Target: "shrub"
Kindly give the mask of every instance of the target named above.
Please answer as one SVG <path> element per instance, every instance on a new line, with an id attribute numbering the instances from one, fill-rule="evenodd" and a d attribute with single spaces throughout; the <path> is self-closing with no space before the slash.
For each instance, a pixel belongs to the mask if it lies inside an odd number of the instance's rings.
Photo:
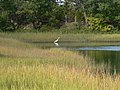
<path id="1" fill-rule="evenodd" d="M 61 27 L 61 29 L 72 30 L 79 28 L 78 27 L 78 23 L 77 22 L 73 22 L 71 23 L 67 23 Z"/>
<path id="2" fill-rule="evenodd" d="M 42 25 L 42 26 L 38 31 L 42 32 L 46 32 L 54 30 L 53 29 L 53 27 L 46 25 Z"/>
<path id="3" fill-rule="evenodd" d="M 105 23 L 103 18 L 89 17 L 88 18 L 88 24 L 89 24 L 88 28 L 92 29 L 94 31 L 111 31 L 113 27 L 113 26 L 106 23 Z"/>

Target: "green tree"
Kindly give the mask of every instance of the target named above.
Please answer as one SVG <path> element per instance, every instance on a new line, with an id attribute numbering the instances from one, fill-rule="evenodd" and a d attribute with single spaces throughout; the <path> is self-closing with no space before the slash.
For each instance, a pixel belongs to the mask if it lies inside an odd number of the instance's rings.
<path id="1" fill-rule="evenodd" d="M 12 17 L 13 17 L 17 9 L 16 4 L 15 6 L 14 0 L 1 0 L 0 3 L 0 13 L 1 11 L 0 16 L 0 29 L 5 31 L 6 30 L 15 30 L 16 28 L 16 24 L 13 19 Z"/>
<path id="2" fill-rule="evenodd" d="M 120 3 L 116 0 L 91 0 L 91 1 L 88 6 L 92 7 L 89 9 L 89 13 L 90 12 L 92 17 L 98 18 L 102 18 L 104 20 L 100 22 L 103 23 L 107 25 L 113 25 L 115 27 L 119 27 L 120 28 L 119 22 L 120 24 L 120 17 L 119 19 L 120 15 L 120 8 L 119 10 L 120 6 Z"/>

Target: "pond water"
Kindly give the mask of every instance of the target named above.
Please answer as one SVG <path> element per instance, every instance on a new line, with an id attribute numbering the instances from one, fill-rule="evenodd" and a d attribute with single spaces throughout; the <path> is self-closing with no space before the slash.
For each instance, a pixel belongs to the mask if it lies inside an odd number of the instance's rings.
<path id="1" fill-rule="evenodd" d="M 105 69 L 109 69 L 110 73 L 114 74 L 112 73 L 115 73 L 113 72 L 120 73 L 120 46 L 119 46 L 120 44 L 118 43 L 77 43 L 73 42 L 72 44 L 72 42 L 56 43 L 57 44 L 51 43 L 47 43 L 47 42 L 45 43 L 37 43 L 36 46 L 43 48 L 60 48 L 69 50 L 73 51 L 78 52 L 81 54 L 82 54 L 86 57 L 91 58 L 89 59 L 94 60 L 94 63 L 97 67 L 97 65 L 101 66 L 99 65 L 104 65 L 105 67 Z"/>
<path id="2" fill-rule="evenodd" d="M 88 50 L 86 51 L 90 50 L 99 51 L 97 50 L 102 51 L 120 51 L 120 46 L 92 46 L 94 47 L 90 46 L 92 47 L 81 47 L 75 50 Z"/>
<path id="3" fill-rule="evenodd" d="M 109 70 L 111 74 L 118 73 L 120 73 L 120 51 L 116 50 L 118 51 L 113 50 L 113 51 L 109 49 L 108 51 L 108 49 L 106 50 L 101 49 L 103 50 L 98 49 L 100 50 L 94 50 L 96 49 L 92 50 L 91 49 L 89 50 L 85 50 L 81 51 L 83 50 L 79 51 L 79 52 L 83 54 L 83 55 L 88 57 L 94 60 L 94 64 L 97 66 L 102 65 L 104 65 L 106 70 Z M 107 47 L 106 45 L 105 47 Z M 114 46 L 113 47 L 114 49 Z"/>

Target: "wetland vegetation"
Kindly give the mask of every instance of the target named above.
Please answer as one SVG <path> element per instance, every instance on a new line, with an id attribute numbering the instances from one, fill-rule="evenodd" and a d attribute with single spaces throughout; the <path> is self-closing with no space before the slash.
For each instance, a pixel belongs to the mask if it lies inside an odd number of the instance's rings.
<path id="1" fill-rule="evenodd" d="M 119 90 L 120 80 L 120 60 L 119 62 L 120 54 L 120 8 L 120 0 L 0 0 L 0 90 Z M 54 43 L 54 41 L 60 36 L 59 43 Z"/>
<path id="2" fill-rule="evenodd" d="M 48 48 L 44 49 L 33 43 L 38 42 L 50 42 L 54 44 L 53 42 L 59 34 L 55 33 L 48 33 L 50 34 L 42 33 L 0 33 L 0 89 L 3 90 L 102 90 L 100 89 L 107 90 L 119 90 L 120 79 L 120 75 L 118 74 L 114 74 L 112 75 L 108 72 L 104 71 L 104 64 L 101 64 L 101 66 L 95 66 L 90 58 L 86 57 L 84 57 L 82 53 L 75 52 L 61 48 Z M 65 42 L 69 43 L 73 41 L 82 43 L 82 42 L 92 43 L 90 42 L 106 41 L 110 42 L 111 41 L 115 41 L 113 42 L 119 41 L 120 36 L 116 34 L 110 35 L 99 35 L 101 34 L 96 35 L 72 34 L 61 34 L 60 37 L 61 37 L 60 42 Z M 85 37 L 85 38 L 84 42 L 81 38 Z M 96 36 L 96 41 L 95 39 Z"/>

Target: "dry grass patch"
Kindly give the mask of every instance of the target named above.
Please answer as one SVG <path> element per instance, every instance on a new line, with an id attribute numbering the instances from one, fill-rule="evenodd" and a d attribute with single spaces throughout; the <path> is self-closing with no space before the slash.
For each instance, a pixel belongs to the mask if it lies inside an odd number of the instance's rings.
<path id="1" fill-rule="evenodd" d="M 117 77 L 113 79 L 111 76 L 102 74 L 104 75 L 103 76 L 101 79 L 101 76 L 98 74 L 95 75 L 95 76 L 88 71 L 90 70 L 81 69 L 83 70 L 78 69 L 65 67 L 61 67 L 54 65 L 48 65 L 38 64 L 40 65 L 29 66 L 25 65 L 17 66 L 9 66 L 1 70 L 0 79 L 0 89 L 5 90 L 119 90 L 120 78 L 120 76 L 117 76 Z"/>

